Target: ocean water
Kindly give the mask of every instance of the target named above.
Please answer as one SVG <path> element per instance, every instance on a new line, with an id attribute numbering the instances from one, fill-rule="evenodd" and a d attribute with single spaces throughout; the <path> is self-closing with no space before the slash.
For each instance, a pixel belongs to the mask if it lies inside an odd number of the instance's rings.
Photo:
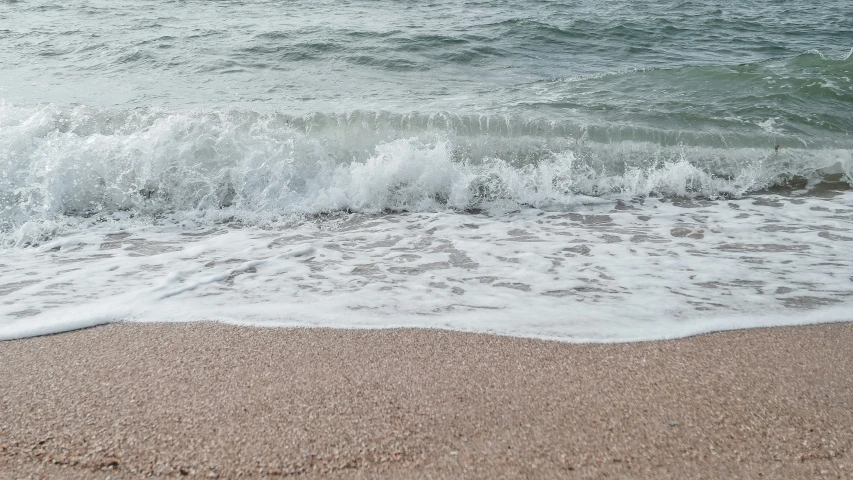
<path id="1" fill-rule="evenodd" d="M 582 342 L 608 342 L 665 339 L 724 329 L 853 320 L 853 12 L 847 0 L 639 1 L 303 1 L 279 2 L 149 0 L 137 2 L 7 0 L 0 2 L 0 339 L 12 339 L 122 321 L 219 321 L 247 325 L 363 328 L 430 327 Z"/>

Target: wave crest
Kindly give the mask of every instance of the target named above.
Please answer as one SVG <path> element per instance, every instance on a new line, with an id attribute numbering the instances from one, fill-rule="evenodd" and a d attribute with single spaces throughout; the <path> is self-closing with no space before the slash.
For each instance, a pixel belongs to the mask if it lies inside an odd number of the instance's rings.
<path id="1" fill-rule="evenodd" d="M 229 111 L 192 111 L 63 109 L 51 106 L 26 109 L 0 104 L 0 160 L 5 165 L 0 177 L 0 229 L 7 244 L 12 235 L 19 240 L 24 224 L 62 225 L 94 218 L 156 216 L 179 213 L 207 219 L 236 218 L 249 224 L 335 211 L 424 211 L 481 209 L 560 208 L 579 203 L 642 196 L 738 196 L 801 176 L 815 182 L 828 172 L 853 180 L 851 150 L 750 147 L 666 146 L 647 141 L 591 141 L 585 129 L 516 119 L 427 122 L 423 117 L 411 117 L 407 127 L 399 117 L 382 123 L 383 114 L 353 114 L 343 123 L 325 115 L 298 118 Z"/>

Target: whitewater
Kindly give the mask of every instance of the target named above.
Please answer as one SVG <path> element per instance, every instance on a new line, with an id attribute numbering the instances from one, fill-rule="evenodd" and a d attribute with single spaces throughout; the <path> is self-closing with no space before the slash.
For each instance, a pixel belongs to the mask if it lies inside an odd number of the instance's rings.
<path id="1" fill-rule="evenodd" d="M 528 1 L 523 9 L 505 2 L 438 2 L 428 7 L 385 2 L 177 3 L 158 0 L 134 7 L 106 2 L 5 2 L 0 10 L 0 340 L 22 338 L 118 322 L 214 321 L 263 327 L 438 328 L 579 342 L 624 342 L 674 338 L 721 330 L 853 320 L 853 44 L 853 16 L 836 1 L 765 6 L 764 2 L 659 4 Z"/>

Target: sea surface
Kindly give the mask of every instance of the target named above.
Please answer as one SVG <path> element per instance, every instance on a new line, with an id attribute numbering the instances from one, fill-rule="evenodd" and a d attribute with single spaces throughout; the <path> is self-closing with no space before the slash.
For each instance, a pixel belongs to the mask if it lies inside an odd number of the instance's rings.
<path id="1" fill-rule="evenodd" d="M 125 321 L 219 321 L 247 325 L 363 328 L 430 327 L 582 342 L 654 340 L 727 329 L 853 320 L 853 10 L 848 0 L 633 1 L 389 1 L 1 0 L 0 5 L 0 339 L 11 339 Z"/>

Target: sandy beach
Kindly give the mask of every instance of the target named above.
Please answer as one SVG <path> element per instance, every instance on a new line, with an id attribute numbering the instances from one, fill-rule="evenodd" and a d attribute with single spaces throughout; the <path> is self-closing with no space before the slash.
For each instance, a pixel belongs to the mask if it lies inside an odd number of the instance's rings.
<path id="1" fill-rule="evenodd" d="M 0 478 L 131 478 L 150 476 L 219 478 L 285 476 L 312 478 L 807 478 L 853 478 L 853 324 L 732 331 L 670 341 L 635 344 L 583 345 L 432 330 L 347 331 L 314 329 L 260 329 L 211 324 L 121 324 L 0 344 Z"/>

